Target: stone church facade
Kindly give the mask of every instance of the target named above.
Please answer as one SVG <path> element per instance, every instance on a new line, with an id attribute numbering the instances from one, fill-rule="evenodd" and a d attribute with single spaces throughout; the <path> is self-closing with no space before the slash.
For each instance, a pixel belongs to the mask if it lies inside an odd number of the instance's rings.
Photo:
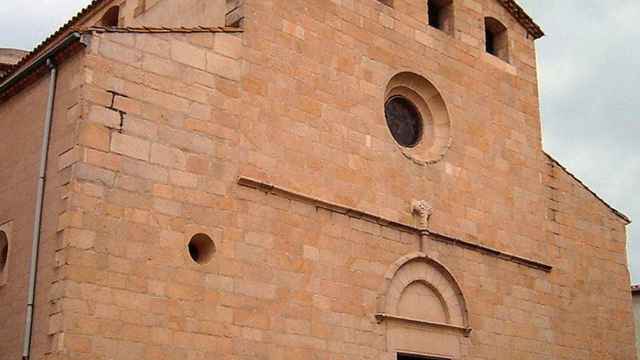
<path id="1" fill-rule="evenodd" d="M 518 360 L 635 359 L 634 330 L 626 255 L 626 227 L 631 221 L 599 198 L 542 149 L 535 46 L 543 31 L 511 0 L 96 0 L 18 63 L 6 65 L 0 85 L 0 253 L 0 359 L 159 360 L 249 359 Z"/>

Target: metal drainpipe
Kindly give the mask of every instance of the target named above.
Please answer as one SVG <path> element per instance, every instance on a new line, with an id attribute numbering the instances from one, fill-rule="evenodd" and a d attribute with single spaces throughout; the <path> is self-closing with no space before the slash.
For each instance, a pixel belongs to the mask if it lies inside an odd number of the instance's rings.
<path id="1" fill-rule="evenodd" d="M 50 137 L 57 78 L 57 69 L 50 57 L 46 62 L 46 64 L 50 71 L 49 85 L 47 105 L 44 124 L 37 189 L 37 193 L 32 240 L 32 252 L 29 277 L 27 309 L 25 324 L 25 330 L 22 359 L 29 360 L 31 355 L 31 348 L 35 301 L 36 283 L 39 251 L 41 235 L 42 217 L 45 186 Z"/>

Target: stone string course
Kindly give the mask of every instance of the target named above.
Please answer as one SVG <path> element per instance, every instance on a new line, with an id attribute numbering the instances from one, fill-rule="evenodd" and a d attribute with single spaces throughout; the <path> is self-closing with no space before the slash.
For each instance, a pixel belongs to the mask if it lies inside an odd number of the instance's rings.
<path id="1" fill-rule="evenodd" d="M 379 216 L 360 210 L 346 206 L 329 202 L 302 194 L 262 181 L 245 177 L 241 177 L 237 180 L 239 185 L 256 189 L 277 196 L 282 196 L 297 201 L 301 201 L 309 204 L 315 207 L 335 212 L 346 216 L 371 222 L 378 225 L 391 227 L 421 236 L 429 236 L 432 240 L 447 243 L 501 259 L 547 272 L 551 272 L 553 268 L 549 265 L 532 260 L 507 253 L 485 246 L 468 242 L 445 235 L 436 233 L 428 230 L 424 230 L 420 227 L 383 218 Z"/>

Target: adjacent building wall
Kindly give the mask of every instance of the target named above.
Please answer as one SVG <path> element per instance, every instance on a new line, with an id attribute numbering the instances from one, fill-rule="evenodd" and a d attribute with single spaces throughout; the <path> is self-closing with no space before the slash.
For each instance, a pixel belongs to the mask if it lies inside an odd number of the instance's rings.
<path id="1" fill-rule="evenodd" d="M 635 339 L 636 339 L 635 343 L 638 356 L 640 359 L 640 294 L 639 289 L 637 285 L 632 286 L 632 298 L 633 310 L 635 322 Z"/>
<path id="2" fill-rule="evenodd" d="M 15 65 L 26 53 L 24 50 L 4 48 L 0 48 L 0 64 L 7 65 Z"/>
<path id="3" fill-rule="evenodd" d="M 2 76 L 10 70 L 26 53 L 25 51 L 17 49 L 0 48 L 0 77 Z"/>
<path id="4" fill-rule="evenodd" d="M 9 235 L 10 249 L 7 284 L 0 287 L 0 307 L 2 311 L 2 325 L 0 329 L 0 359 L 5 360 L 21 358 L 24 330 L 35 205 L 40 152 L 49 84 L 48 75 L 43 77 L 0 105 L 0 133 L 4 135 L 0 145 L 0 161 L 3 165 L 0 169 L 0 224 L 11 222 L 11 231 Z M 53 118 L 45 194 L 43 227 L 37 286 L 33 350 L 37 360 L 49 349 L 49 316 L 59 304 L 50 302 L 51 289 L 57 278 L 55 269 L 56 259 L 55 251 L 58 245 L 56 230 L 58 215 L 64 207 L 64 185 L 69 181 L 70 173 L 58 170 L 58 156 L 70 147 L 75 129 L 74 113 L 79 110 L 79 87 L 83 80 L 79 77 L 81 66 L 81 57 L 77 56 L 64 62 L 59 68 L 59 78 Z"/>

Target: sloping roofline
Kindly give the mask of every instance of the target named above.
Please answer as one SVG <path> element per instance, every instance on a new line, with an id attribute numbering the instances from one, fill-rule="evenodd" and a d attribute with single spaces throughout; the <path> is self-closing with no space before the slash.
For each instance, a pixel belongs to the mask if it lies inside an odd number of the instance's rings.
<path id="1" fill-rule="evenodd" d="M 53 45 L 56 41 L 74 31 L 76 26 L 89 15 L 99 11 L 107 5 L 116 0 L 93 0 L 91 3 L 81 10 L 74 16 L 57 30 L 38 45 L 23 58 L 5 74 L 0 79 L 0 83 L 34 59 L 43 51 Z M 534 39 L 538 39 L 544 36 L 544 32 L 524 10 L 517 4 L 515 0 L 497 0 L 501 5 L 507 9 L 510 13 L 528 32 Z"/>
<path id="2" fill-rule="evenodd" d="M 596 193 L 592 190 L 583 182 L 558 161 L 549 154 L 544 152 L 545 155 L 551 162 L 557 166 L 582 186 L 586 190 L 592 194 L 596 199 L 604 205 L 615 215 L 624 221 L 628 225 L 632 223 L 631 219 L 626 215 L 616 209 L 610 205 Z"/>
<path id="3" fill-rule="evenodd" d="M 93 0 L 90 4 L 85 7 L 52 34 L 44 40 L 31 51 L 26 54 L 19 62 L 12 67 L 11 71 L 7 72 L 4 76 L 0 77 L 0 84 L 24 67 L 39 57 L 44 52 L 58 42 L 63 40 L 68 35 L 76 30 L 77 25 L 88 16 L 97 12 L 107 5 L 116 0 Z"/>

